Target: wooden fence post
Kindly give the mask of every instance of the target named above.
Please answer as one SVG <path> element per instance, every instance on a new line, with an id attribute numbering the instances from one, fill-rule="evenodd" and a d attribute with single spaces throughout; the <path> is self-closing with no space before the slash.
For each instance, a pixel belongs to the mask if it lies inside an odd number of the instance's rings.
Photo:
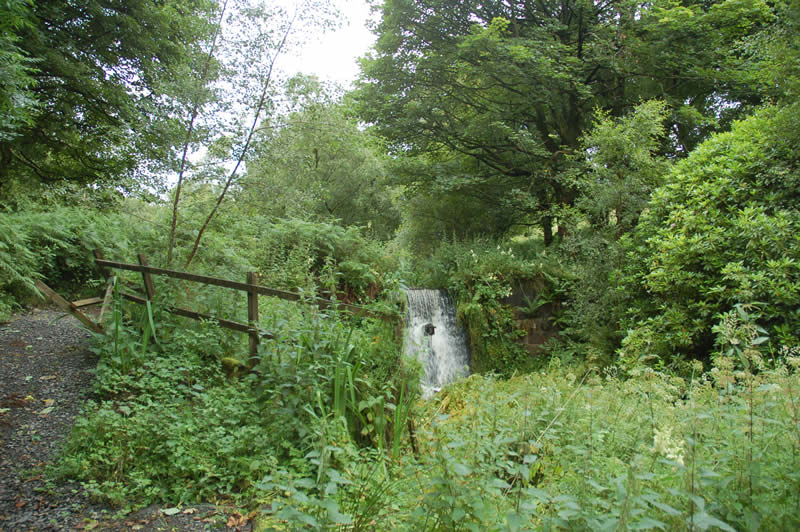
<path id="1" fill-rule="evenodd" d="M 100 272 L 106 280 L 106 287 L 100 312 L 98 318 L 98 323 L 102 324 L 110 306 L 113 293 L 113 275 L 111 271 L 105 267 L 98 265 L 99 270 Z M 99 248 L 94 250 L 94 255 L 96 260 L 103 260 L 104 256 L 101 250 Z"/>
<path id="2" fill-rule="evenodd" d="M 153 302 L 155 290 L 153 280 L 151 274 L 148 272 L 142 272 L 142 274 L 145 290 L 146 295 L 148 301 Z M 142 266 L 149 266 L 146 256 L 143 254 L 139 253 L 138 258 L 139 264 Z"/>
<path id="3" fill-rule="evenodd" d="M 249 363 L 250 367 L 253 367 L 257 361 L 259 340 L 258 325 L 259 316 L 258 303 L 258 293 L 252 289 L 247 292 L 248 308 L 248 326 L 250 327 L 249 336 L 249 354 L 250 358 Z M 258 274 L 254 272 L 247 273 L 247 284 L 254 286 L 258 284 Z"/>

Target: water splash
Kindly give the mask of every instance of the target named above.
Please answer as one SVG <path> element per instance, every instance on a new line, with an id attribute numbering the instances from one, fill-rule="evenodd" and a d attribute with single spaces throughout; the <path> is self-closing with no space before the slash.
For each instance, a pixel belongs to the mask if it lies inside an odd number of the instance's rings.
<path id="1" fill-rule="evenodd" d="M 416 357 L 424 367 L 424 375 L 422 383 L 423 397 L 429 397 L 443 386 L 469 374 L 469 354 L 466 334 L 463 328 L 457 323 L 456 310 L 450 297 L 444 291 L 424 289 L 411 289 L 406 292 L 408 301 L 406 319 L 405 345 L 404 350 L 406 355 Z"/>

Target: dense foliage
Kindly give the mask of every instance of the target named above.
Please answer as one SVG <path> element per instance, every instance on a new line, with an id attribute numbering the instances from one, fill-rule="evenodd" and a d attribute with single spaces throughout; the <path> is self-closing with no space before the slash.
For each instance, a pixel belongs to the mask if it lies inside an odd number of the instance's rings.
<path id="1" fill-rule="evenodd" d="M 738 305 L 752 305 L 756 310 L 759 324 L 767 329 L 773 349 L 797 345 L 800 320 L 800 249 L 797 235 L 800 228 L 800 174 L 796 167 L 800 146 L 795 108 L 767 109 L 706 141 L 685 160 L 676 165 L 663 186 L 654 191 L 649 207 L 626 247 L 631 256 L 622 288 L 628 293 L 627 329 L 631 330 L 623 341 L 622 357 L 657 359 L 668 362 L 676 358 L 704 358 L 714 347 L 713 325 Z"/>
<path id="2" fill-rule="evenodd" d="M 304 74 L 285 80 L 272 68 L 303 31 L 327 26 L 335 19 L 328 0 L 297 2 L 295 11 L 253 0 L 32 2 L 7 0 L 0 10 L 0 320 L 37 299 L 34 282 L 40 278 L 64 294 L 99 294 L 105 283 L 91 261 L 94 248 L 125 262 L 144 252 L 152 264 L 242 281 L 253 271 L 263 286 L 300 293 L 299 303 L 259 298 L 261 343 L 251 358 L 246 335 L 170 315 L 170 304 L 241 322 L 248 321 L 243 293 L 158 278 L 153 304 L 135 307 L 120 295 L 142 282 L 140 274 L 119 273 L 105 333 L 94 338 L 98 364 L 94 392 L 51 475 L 79 482 L 95 499 L 125 509 L 152 503 L 224 502 L 256 513 L 263 529 L 500 530 L 616 529 L 797 529 L 800 443 L 800 126 L 797 100 L 800 59 L 800 4 L 797 0 L 513 1 L 386 0 L 378 9 L 377 46 L 363 61 L 363 78 L 350 94 Z M 419 399 L 420 361 L 403 356 L 401 322 L 406 286 L 448 289 L 470 338 L 472 375 L 425 400 Z M 365 306 L 388 319 L 358 317 L 311 304 L 318 297 Z"/>
<path id="3" fill-rule="evenodd" d="M 181 75 L 186 65 L 193 65 L 201 53 L 200 46 L 208 34 L 207 16 L 215 9 L 214 3 L 205 1 L 179 2 L 118 1 L 90 0 L 68 3 L 57 1 L 4 2 L 12 12 L 11 18 L 2 17 L 17 52 L 26 61 L 9 71 L 11 83 L 3 85 L 2 101 L 9 97 L 21 119 L 16 119 L 13 134 L 0 137 L 0 202 L 15 201 L 28 194 L 36 183 L 72 182 L 137 187 L 134 176 L 140 177 L 150 161 L 163 166 L 172 142 L 176 106 L 180 107 L 182 94 L 172 79 Z"/>
<path id="4" fill-rule="evenodd" d="M 387 185 L 387 159 L 382 153 L 381 142 L 370 132 L 361 129 L 351 108 L 343 101 L 337 101 L 317 80 L 294 77 L 289 83 L 287 96 L 293 104 L 289 115 L 272 120 L 259 137 L 242 191 L 237 199 L 255 212 L 286 218 L 303 218 L 307 220 L 333 221 L 345 226 L 361 226 L 380 239 L 390 239 L 399 222 L 399 213 L 392 201 L 393 191 Z"/>
<path id="5" fill-rule="evenodd" d="M 549 245 L 558 206 L 574 204 L 575 192 L 567 176 L 572 166 L 566 155 L 575 154 L 592 122 L 592 111 L 598 107 L 616 116 L 629 112 L 641 99 L 661 98 L 669 104 L 668 128 L 672 135 L 664 138 L 663 151 L 676 154 L 693 149 L 704 136 L 759 101 L 757 88 L 745 82 L 749 67 L 747 57 L 736 50 L 737 42 L 770 23 L 773 15 L 766 2 L 631 1 L 590 2 L 582 1 L 385 1 L 374 55 L 366 62 L 360 95 L 365 120 L 374 123 L 396 153 L 403 155 L 398 172 L 402 181 L 443 197 L 478 198 L 484 214 L 480 215 L 485 232 L 502 233 L 515 224 L 539 224 Z M 460 225 L 457 217 L 453 223 L 440 222 L 445 232 Z M 566 220 L 557 218 L 561 235 L 570 228 Z"/>

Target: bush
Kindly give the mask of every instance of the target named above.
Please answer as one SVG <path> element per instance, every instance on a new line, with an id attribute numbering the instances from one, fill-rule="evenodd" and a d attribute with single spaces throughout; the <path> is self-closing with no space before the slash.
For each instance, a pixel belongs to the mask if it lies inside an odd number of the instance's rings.
<path id="1" fill-rule="evenodd" d="M 731 371 L 723 362 L 714 371 L 685 380 L 646 369 L 631 379 L 618 379 L 612 370 L 601 375 L 595 369 L 582 377 L 566 367 L 502 380 L 476 375 L 451 385 L 420 409 L 418 438 L 422 458 L 405 464 L 401 477 L 405 479 L 392 499 L 396 508 L 386 529 L 446 530 L 683 530 L 789 530 L 800 525 L 796 495 L 800 481 L 795 464 L 800 445 L 797 434 L 798 420 L 792 405 L 800 388 L 797 356 L 757 375 Z"/>
<path id="2" fill-rule="evenodd" d="M 383 253 L 382 245 L 363 236 L 360 229 L 354 227 L 346 228 L 333 224 L 290 219 L 266 224 L 259 230 L 259 246 L 254 252 L 253 259 L 270 286 L 293 289 L 340 291 L 345 298 L 361 298 L 368 295 L 374 296 L 381 287 L 384 273 L 392 269 L 392 260 Z"/>
<path id="3" fill-rule="evenodd" d="M 539 239 L 519 239 L 515 241 L 498 241 L 487 239 L 475 239 L 470 241 L 442 243 L 432 255 L 417 261 L 418 276 L 414 280 L 424 286 L 447 289 L 457 302 L 459 317 L 468 329 L 471 349 L 472 369 L 478 372 L 497 373 L 505 376 L 530 368 L 532 361 L 528 352 L 520 345 L 519 340 L 526 335 L 517 321 L 524 313 L 530 317 L 544 310 L 553 321 L 558 319 L 560 304 L 569 281 L 564 269 L 553 255 L 548 253 Z"/>
<path id="4" fill-rule="evenodd" d="M 714 344 L 713 328 L 723 315 L 738 305 L 757 304 L 760 310 L 759 325 L 769 331 L 773 350 L 797 342 L 797 332 L 800 328 L 800 239 L 800 171 L 796 164 L 800 151 L 800 129 L 794 109 L 767 108 L 747 120 L 737 123 L 730 132 L 716 135 L 701 145 L 685 160 L 677 164 L 664 186 L 657 189 L 633 237 L 624 242 L 629 262 L 621 287 L 630 309 L 622 328 L 628 331 L 620 354 L 627 363 L 635 365 L 637 360 L 658 360 L 669 364 L 686 357 L 707 357 Z"/>

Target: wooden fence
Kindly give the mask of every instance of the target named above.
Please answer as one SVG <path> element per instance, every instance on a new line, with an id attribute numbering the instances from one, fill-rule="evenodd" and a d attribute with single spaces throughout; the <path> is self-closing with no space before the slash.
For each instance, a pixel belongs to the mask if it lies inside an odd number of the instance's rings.
<path id="1" fill-rule="evenodd" d="M 240 282 L 180 271 L 149 266 L 146 255 L 138 254 L 139 265 L 106 260 L 100 250 L 95 250 L 95 261 L 102 274 L 108 281 L 104 298 L 93 298 L 72 302 L 67 301 L 42 282 L 37 282 L 37 288 L 57 305 L 72 314 L 88 327 L 96 332 L 103 332 L 103 317 L 109 306 L 112 295 L 112 269 L 141 272 L 144 291 L 144 296 L 122 292 L 121 296 L 135 303 L 146 304 L 153 301 L 156 293 L 152 275 L 156 275 L 247 292 L 247 310 L 248 320 L 246 324 L 205 314 L 188 309 L 168 305 L 161 308 L 168 312 L 191 319 L 212 321 L 225 328 L 249 334 L 249 353 L 252 358 L 257 355 L 258 346 L 261 338 L 272 338 L 272 334 L 258 330 L 259 311 L 258 296 L 268 296 L 296 302 L 313 304 L 321 308 L 336 308 L 356 315 L 381 319 L 392 319 L 389 314 L 379 313 L 363 307 L 319 298 L 308 298 L 296 293 L 264 287 L 258 284 L 258 274 L 254 272 L 247 273 L 246 282 Z M 102 303 L 99 319 L 95 322 L 81 311 L 81 307 Z"/>

